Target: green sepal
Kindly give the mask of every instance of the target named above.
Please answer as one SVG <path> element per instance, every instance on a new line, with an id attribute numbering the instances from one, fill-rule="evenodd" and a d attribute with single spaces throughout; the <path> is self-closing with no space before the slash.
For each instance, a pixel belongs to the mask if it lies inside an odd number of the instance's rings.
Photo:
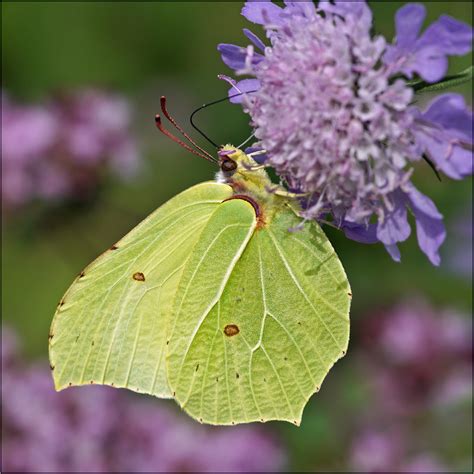
<path id="1" fill-rule="evenodd" d="M 473 67 L 472 65 L 460 73 L 451 76 L 447 76 L 442 80 L 436 83 L 428 83 L 425 81 L 415 81 L 407 84 L 413 88 L 416 94 L 419 94 L 427 92 L 434 92 L 443 90 L 460 85 L 471 80 L 473 76 Z"/>

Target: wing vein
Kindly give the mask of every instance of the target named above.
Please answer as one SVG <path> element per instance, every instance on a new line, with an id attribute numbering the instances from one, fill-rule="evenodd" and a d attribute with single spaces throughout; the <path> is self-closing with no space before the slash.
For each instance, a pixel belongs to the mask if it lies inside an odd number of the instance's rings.
<path id="1" fill-rule="evenodd" d="M 185 350 L 180 367 L 177 379 L 177 386 L 179 386 L 180 378 L 182 372 L 182 368 L 189 352 L 190 348 L 194 341 L 197 333 L 206 318 L 221 297 L 230 276 L 237 262 L 240 258 L 251 236 L 252 236 L 255 225 L 255 222 L 250 228 L 245 238 L 234 256 L 227 269 L 221 284 L 216 295 L 200 317 L 190 337 L 190 341 Z M 215 243 L 224 232 L 230 228 L 237 227 L 248 227 L 241 224 L 230 224 L 223 228 L 216 236 L 209 245 L 199 261 L 187 285 L 178 310 L 176 320 L 179 316 L 184 299 L 185 300 L 187 293 L 196 274 L 210 250 Z"/>
<path id="2" fill-rule="evenodd" d="M 281 378 L 272 361 L 268 354 L 263 345 L 261 345 L 260 348 L 263 352 L 267 358 L 276 376 L 280 386 L 282 392 L 285 398 L 290 412 L 293 418 L 294 418 L 293 410 L 290 402 L 288 396 L 287 392 L 282 382 Z"/>
<path id="3" fill-rule="evenodd" d="M 323 318 L 321 316 L 316 310 L 316 309 L 307 295 L 299 283 L 291 268 L 289 264 L 278 245 L 273 235 L 269 229 L 268 233 L 287 271 L 290 276 L 298 289 L 313 310 L 315 314 L 319 319 L 323 325 L 326 330 L 334 341 L 337 347 L 342 351 L 343 349 L 339 344 L 333 333 L 327 325 Z M 321 300 L 326 303 L 329 308 L 333 309 L 332 306 L 327 303 L 324 298 L 320 297 Z"/>

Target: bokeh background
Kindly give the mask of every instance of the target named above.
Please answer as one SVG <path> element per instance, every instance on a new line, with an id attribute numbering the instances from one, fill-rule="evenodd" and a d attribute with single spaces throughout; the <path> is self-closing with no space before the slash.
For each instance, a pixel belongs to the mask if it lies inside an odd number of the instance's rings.
<path id="1" fill-rule="evenodd" d="M 352 334 L 348 355 L 333 368 L 320 391 L 307 405 L 300 429 L 281 423 L 222 429 L 202 427 L 189 420 L 170 402 L 101 387 L 72 389 L 57 394 L 53 391 L 47 359 L 47 333 L 57 302 L 79 271 L 163 202 L 193 184 L 213 178 L 214 166 L 173 144 L 155 130 L 153 116 L 159 109 L 159 96 L 167 95 L 169 109 L 187 130 L 189 114 L 202 103 L 226 96 L 227 88 L 216 76 L 230 71 L 221 62 L 215 46 L 220 42 L 247 44 L 240 29 L 248 25 L 240 14 L 241 2 L 2 2 L 2 191 L 3 208 L 2 317 L 2 471 L 175 470 L 404 471 L 472 471 L 472 373 L 471 369 L 472 251 L 472 182 L 438 181 L 426 163 L 420 163 L 415 176 L 416 185 L 434 199 L 446 220 L 449 235 L 442 249 L 443 262 L 439 268 L 432 267 L 417 247 L 415 236 L 401 246 L 403 262 L 395 264 L 381 246 L 364 245 L 349 241 L 332 229 L 326 230 L 346 269 L 353 289 Z M 249 134 L 247 118 L 237 106 L 224 103 L 203 111 L 196 120 L 215 142 L 240 144 Z M 394 33 L 393 15 L 404 2 L 372 2 L 376 31 L 391 39 Z M 429 22 L 444 12 L 469 23 L 472 17 L 472 2 L 426 2 Z M 450 65 L 452 73 L 472 65 L 472 57 L 454 58 Z M 471 84 L 456 88 L 472 104 Z"/>

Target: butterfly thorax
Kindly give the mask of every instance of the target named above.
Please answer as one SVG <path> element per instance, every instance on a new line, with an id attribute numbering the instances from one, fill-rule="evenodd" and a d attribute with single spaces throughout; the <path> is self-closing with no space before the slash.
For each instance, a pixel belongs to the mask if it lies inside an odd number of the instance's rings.
<path id="1" fill-rule="evenodd" d="M 222 182 L 230 185 L 233 189 L 235 195 L 242 195 L 247 196 L 253 200 L 258 206 L 267 223 L 270 221 L 276 211 L 288 204 L 288 198 L 277 195 L 275 191 L 280 188 L 272 182 L 264 168 L 260 165 L 250 156 L 230 145 L 226 145 L 221 149 L 220 156 L 220 162 L 221 168 L 216 178 L 218 182 Z"/>

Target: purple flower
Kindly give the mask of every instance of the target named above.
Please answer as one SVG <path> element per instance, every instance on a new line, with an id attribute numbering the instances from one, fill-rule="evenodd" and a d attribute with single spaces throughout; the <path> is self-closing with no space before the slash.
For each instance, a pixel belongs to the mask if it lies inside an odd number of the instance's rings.
<path id="1" fill-rule="evenodd" d="M 351 467 L 354 471 L 371 472 L 448 472 L 449 470 L 433 455 L 429 453 L 421 453 L 410 458 L 407 439 L 409 433 L 399 428 L 390 430 L 368 427 L 356 435 L 351 447 L 350 460 Z"/>
<path id="2" fill-rule="evenodd" d="M 169 408 L 166 401 L 138 399 L 125 391 L 106 387 L 78 387 L 55 393 L 48 363 L 25 364 L 18 351 L 15 333 L 2 327 L 2 471 L 9 472 L 185 472 L 275 472 L 283 469 L 286 462 L 286 453 L 275 439 L 269 435 L 263 427 L 206 427 L 184 418 Z"/>
<path id="3" fill-rule="evenodd" d="M 350 455 L 352 468 L 358 471 L 373 472 L 387 472 L 395 469 L 405 448 L 402 435 L 398 430 L 386 431 L 385 432 L 371 428 L 367 428 L 356 437 L 352 445 Z"/>
<path id="4" fill-rule="evenodd" d="M 440 447 L 433 437 L 433 433 L 439 432 L 451 439 L 460 439 L 471 432 L 469 424 L 460 422 L 472 396 L 472 329 L 470 317 L 451 310 L 438 310 L 421 299 L 403 301 L 392 308 L 375 312 L 364 319 L 359 342 L 359 376 L 365 383 L 364 409 L 358 414 L 359 420 L 351 430 L 355 434 L 352 440 L 348 466 L 350 471 L 377 472 L 450 472 L 463 470 L 462 466 L 450 465 L 454 460 L 449 457 L 443 459 Z"/>
<path id="5" fill-rule="evenodd" d="M 422 453 L 411 459 L 402 466 L 400 470 L 402 472 L 416 473 L 439 472 L 445 473 L 450 471 L 445 465 L 437 459 L 437 457 L 429 453 Z"/>
<path id="6" fill-rule="evenodd" d="M 471 202 L 468 202 L 463 208 L 462 212 L 457 216 L 451 226 L 451 239 L 448 245 L 448 256 L 447 254 L 449 268 L 456 274 L 472 281 L 472 273 L 473 255 L 472 251 L 473 235 L 473 223 L 472 219 L 473 211 Z"/>
<path id="7" fill-rule="evenodd" d="M 45 105 L 21 105 L 13 102 L 2 92 L 2 191 L 3 205 L 7 211 L 12 211 L 34 200 L 56 201 L 66 199 L 86 199 L 99 184 L 104 168 L 108 167 L 119 176 L 126 177 L 132 175 L 136 170 L 139 163 L 137 147 L 129 132 L 131 120 L 129 104 L 123 99 L 97 90 L 84 90 L 55 98 Z"/>
<path id="8" fill-rule="evenodd" d="M 426 157 L 441 171 L 457 180 L 472 174 L 472 112 L 468 110 L 462 96 L 448 93 L 437 98 L 423 111 L 413 105 L 414 90 L 408 81 L 415 73 L 430 83 L 442 79 L 446 72 L 447 56 L 466 54 L 472 49 L 472 28 L 445 15 L 419 35 L 426 9 L 420 4 L 409 4 L 399 10 L 396 18 L 397 40 L 390 46 L 383 37 L 371 35 L 372 13 L 365 2 L 320 1 L 317 8 L 311 1 L 288 2 L 282 8 L 269 1 L 247 1 L 241 13 L 250 21 L 264 26 L 270 45 L 266 46 L 253 32 L 244 31 L 252 44 L 246 47 L 219 45 L 223 61 L 238 75 L 253 76 L 239 81 L 223 76 L 232 86 L 228 94 L 245 93 L 231 100 L 241 104 L 250 116 L 258 142 L 254 145 L 266 150 L 266 164 L 272 166 L 289 187 L 310 196 L 302 202 L 302 217 L 310 219 L 332 216 L 333 224 L 342 229 L 348 237 L 366 243 L 382 242 L 395 260 L 401 260 L 397 244 L 409 238 L 408 210 L 414 215 L 419 246 L 434 265 L 440 265 L 439 248 L 445 238 L 443 218 L 433 202 L 418 191 L 410 181 L 415 163 Z"/>
<path id="9" fill-rule="evenodd" d="M 473 32 L 471 27 L 448 16 L 443 15 L 420 35 L 420 31 L 426 16 L 426 8 L 421 4 L 414 3 L 406 5 L 399 9 L 396 15 L 396 40 L 394 45 L 388 47 L 383 58 L 384 62 L 390 67 L 392 73 L 400 72 L 410 78 L 416 73 L 427 82 L 437 82 L 445 76 L 448 68 L 448 55 L 463 55 L 469 53 L 472 47 Z"/>
<path id="10" fill-rule="evenodd" d="M 471 367 L 472 345 L 471 321 L 465 316 L 452 311 L 436 311 L 423 301 L 407 301 L 382 314 L 374 314 L 364 329 L 363 343 L 365 348 L 369 376 L 383 412 L 406 416 L 437 405 L 451 404 L 470 396 L 472 381 Z"/>

